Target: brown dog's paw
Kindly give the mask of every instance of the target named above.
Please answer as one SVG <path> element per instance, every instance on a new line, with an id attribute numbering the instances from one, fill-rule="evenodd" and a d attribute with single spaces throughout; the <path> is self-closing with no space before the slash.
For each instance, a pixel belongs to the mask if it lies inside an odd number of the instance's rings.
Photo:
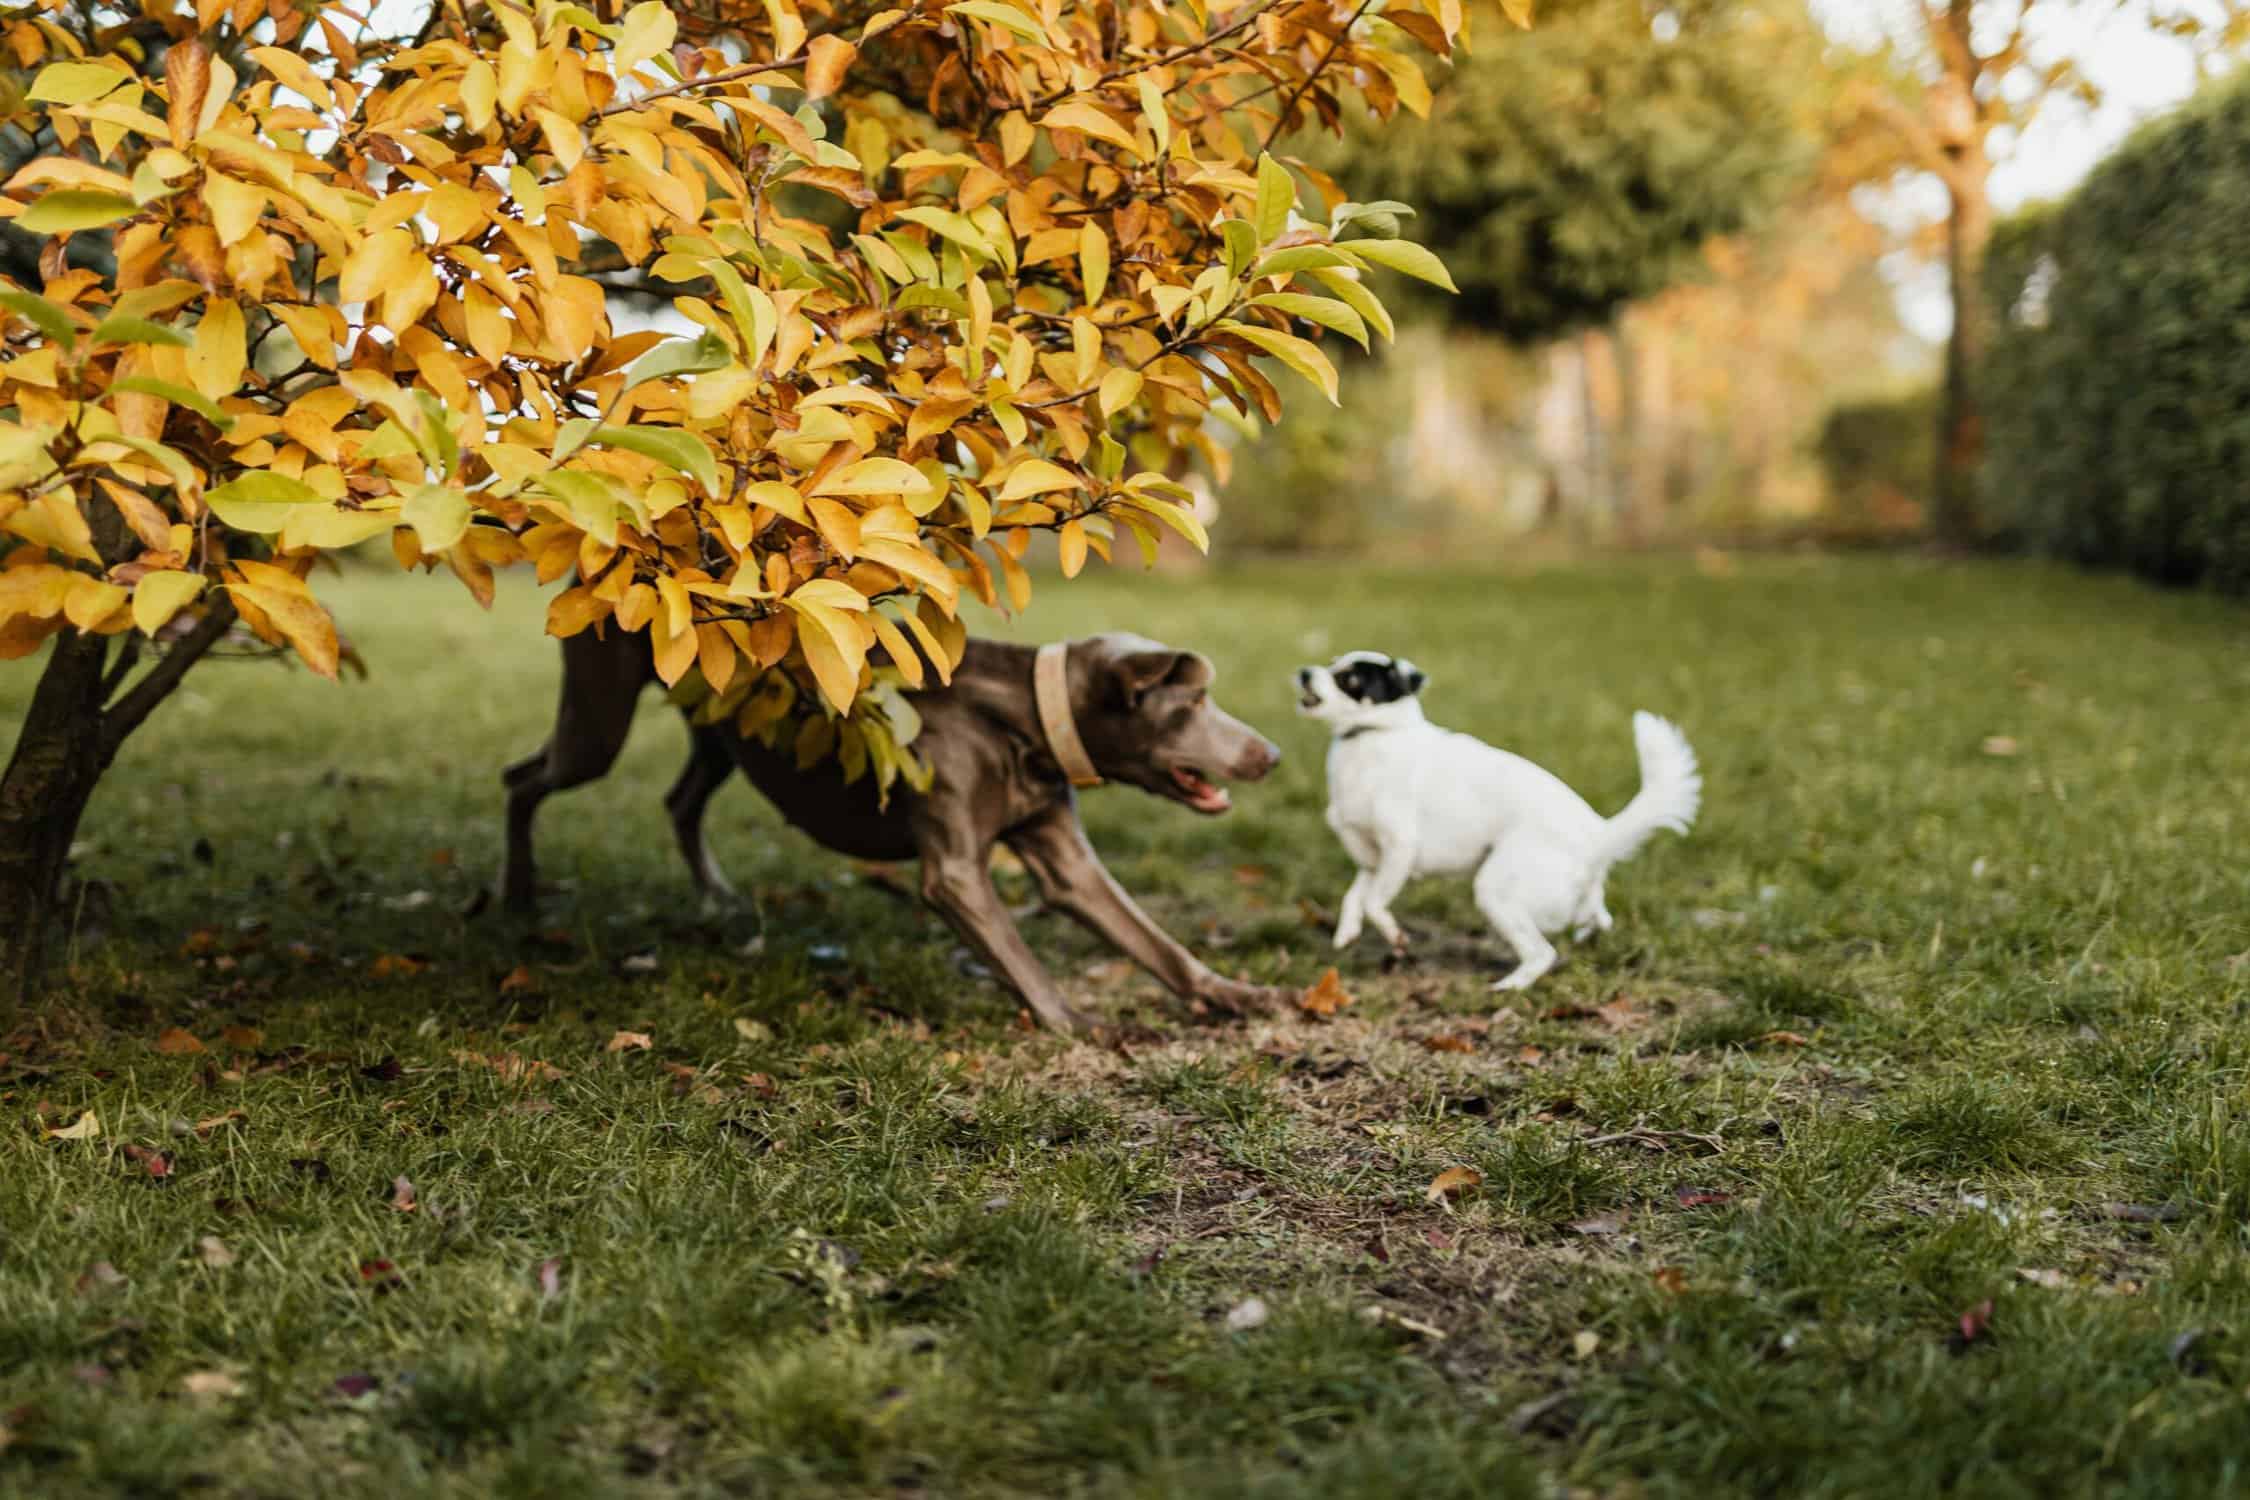
<path id="1" fill-rule="evenodd" d="M 1294 1004 L 1298 991 L 1222 979 L 1214 982 L 1194 998 L 1207 1011 L 1234 1018 L 1273 1014 Z"/>

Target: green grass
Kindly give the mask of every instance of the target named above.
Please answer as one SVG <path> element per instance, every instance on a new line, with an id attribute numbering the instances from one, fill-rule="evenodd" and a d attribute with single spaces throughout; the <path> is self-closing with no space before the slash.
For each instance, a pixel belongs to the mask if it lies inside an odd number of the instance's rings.
<path id="1" fill-rule="evenodd" d="M 440 582 L 354 574 L 327 591 L 376 675 L 338 688 L 265 666 L 213 663 L 132 744 L 91 813 L 81 867 L 115 888 L 72 945 L 66 992 L 0 1042 L 0 1492 L 24 1495 L 962 1495 L 2211 1495 L 2250 1488 L 2250 744 L 2250 615 L 2218 603 L 2052 572 L 1878 561 L 1757 560 L 1721 575 L 1660 561 L 1564 570 L 1375 576 L 1311 567 L 1046 585 L 1030 626 L 1045 635 L 1126 624 L 1212 654 L 1223 700 L 1284 743 L 1285 767 L 1211 823 L 1115 790 L 1088 799 L 1095 841 L 1162 920 L 1230 971 L 1308 983 L 1331 961 L 1306 908 L 1331 910 L 1350 870 L 1321 824 L 1321 742 L 1290 710 L 1289 668 L 1350 646 L 1390 647 L 1427 667 L 1433 716 L 1530 754 L 1610 808 L 1632 789 L 1631 709 L 1675 715 L 1705 758 L 1705 822 L 1618 872 L 1615 932 L 1523 997 L 1486 992 L 1501 959 L 1459 884 L 1418 887 L 1401 906 L 1419 957 L 1387 974 L 1373 943 L 1344 959 L 1345 1013 L 1202 1028 L 1059 920 L 1035 919 L 1032 940 L 1077 997 L 1137 1027 L 1121 1051 L 1029 1034 L 938 924 L 792 833 L 739 784 L 715 805 L 716 847 L 765 912 L 767 951 L 695 911 L 658 807 L 683 745 L 653 700 L 616 776 L 548 804 L 541 847 L 561 893 L 537 941 L 461 912 L 497 861 L 499 766 L 543 736 L 556 667 L 526 579 L 485 617 Z M 1424 1190 L 1457 1165 L 1485 1181 L 1450 1204 Z M 0 678 L 0 719 L 30 691 L 22 666 Z M 42 1137 L 93 1110 L 99 1140 Z M 210 1050 L 158 1051 L 172 1027 Z"/>

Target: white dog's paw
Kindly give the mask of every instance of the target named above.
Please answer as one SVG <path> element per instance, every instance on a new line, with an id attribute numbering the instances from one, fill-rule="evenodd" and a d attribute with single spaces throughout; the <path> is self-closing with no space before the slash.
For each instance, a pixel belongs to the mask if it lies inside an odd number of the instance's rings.
<path id="1" fill-rule="evenodd" d="M 1333 949 L 1340 951 L 1348 948 L 1357 941 L 1363 929 L 1359 922 L 1352 922 L 1338 926 L 1333 938 Z"/>
<path id="2" fill-rule="evenodd" d="M 1546 971 L 1546 966 L 1534 966 L 1520 963 L 1517 968 L 1502 978 L 1493 982 L 1489 989 L 1494 992 L 1509 992 L 1529 989 Z"/>

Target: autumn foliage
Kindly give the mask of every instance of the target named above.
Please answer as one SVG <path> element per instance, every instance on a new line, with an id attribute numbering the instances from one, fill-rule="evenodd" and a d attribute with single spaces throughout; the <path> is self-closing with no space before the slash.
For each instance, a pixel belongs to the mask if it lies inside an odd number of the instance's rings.
<path id="1" fill-rule="evenodd" d="M 1391 329 L 1358 273 L 1378 265 L 1444 283 L 1438 262 L 1404 239 L 1335 240 L 1356 213 L 1326 177 L 1263 149 L 1294 123 L 1335 120 L 1346 89 L 1383 114 L 1428 97 L 1413 51 L 1448 53 L 1464 24 L 1458 0 L 1384 12 L 1320 0 L 1253 0 L 1237 5 L 975 1 L 872 11 L 843 3 L 442 5 L 410 35 L 380 36 L 358 7 L 263 0 L 150 1 L 101 37 L 58 3 L 18 12 L 6 39 L 24 73 L 10 122 L 52 146 L 12 176 L 0 212 L 42 242 L 42 285 L 9 291 L 9 361 L 0 367 L 0 523 L 16 539 L 0 576 L 0 653 L 23 657 L 56 631 L 171 633 L 216 606 L 323 674 L 338 667 L 338 634 L 311 586 L 320 553 L 385 536 L 403 564 L 445 567 L 482 598 L 506 563 L 574 581 L 552 601 L 549 630 L 643 629 L 667 683 L 698 669 L 720 711 L 760 733 L 814 702 L 852 717 L 886 782 L 902 763 L 874 705 L 872 659 L 908 687 L 959 659 L 959 596 L 1022 607 L 1031 532 L 1056 531 L 1063 573 L 1169 528 L 1205 542 L 1173 479 L 1215 401 L 1276 417 L 1278 364 L 1334 397 L 1336 374 L 1315 340 Z M 661 291 L 698 333 L 626 332 L 615 310 L 618 289 Z"/>

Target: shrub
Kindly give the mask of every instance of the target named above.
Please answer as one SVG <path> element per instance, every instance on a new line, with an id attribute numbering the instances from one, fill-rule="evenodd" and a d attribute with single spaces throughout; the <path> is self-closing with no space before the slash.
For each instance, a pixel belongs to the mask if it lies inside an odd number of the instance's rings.
<path id="1" fill-rule="evenodd" d="M 2125 567 L 2157 580 L 2250 594 L 2250 259 L 2241 250 L 2242 203 L 2250 200 L 2250 82 L 2217 87 L 2134 137 L 2061 203 L 2017 219 L 1998 235 L 1985 271 L 1999 321 L 1988 362 L 1989 422 L 1988 509 L 2013 539 L 2036 550 L 2091 565 Z"/>
<path id="2" fill-rule="evenodd" d="M 1934 470 L 1937 392 L 1926 387 L 1899 394 L 1848 401 L 1832 408 L 1823 421 L 1815 447 L 1837 519 L 1857 526 L 1889 526 L 1903 523 L 1920 510 Z"/>

